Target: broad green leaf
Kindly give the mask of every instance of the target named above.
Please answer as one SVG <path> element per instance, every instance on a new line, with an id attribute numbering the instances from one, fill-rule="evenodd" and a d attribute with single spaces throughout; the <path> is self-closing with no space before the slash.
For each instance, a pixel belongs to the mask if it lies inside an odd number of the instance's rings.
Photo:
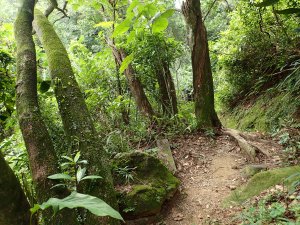
<path id="1" fill-rule="evenodd" d="M 121 220 L 123 220 L 122 216 L 115 210 L 110 206 L 102 200 L 96 197 L 88 195 L 78 193 L 74 191 L 67 197 L 63 199 L 51 198 L 46 202 L 45 202 L 39 207 L 43 210 L 48 208 L 51 207 L 53 208 L 58 207 L 58 210 L 61 210 L 65 208 L 71 208 L 69 209 L 80 208 L 84 208 L 91 212 L 92 213 L 98 216 L 108 216 Z"/>
<path id="2" fill-rule="evenodd" d="M 134 55 L 135 54 L 131 54 L 127 56 L 123 61 L 120 67 L 120 73 L 122 73 L 128 68 L 129 64 L 133 61 Z"/>
<path id="3" fill-rule="evenodd" d="M 157 18 L 156 18 L 153 23 L 152 26 L 152 32 L 154 33 L 158 33 L 163 31 L 168 27 L 168 23 L 169 24 L 167 19 L 161 16 Z"/>
<path id="4" fill-rule="evenodd" d="M 133 10 L 140 4 L 141 4 L 138 0 L 134 0 L 127 9 L 126 14 L 126 18 L 130 18 L 130 17 L 134 16 Z"/>
<path id="5" fill-rule="evenodd" d="M 300 8 L 287 8 L 289 9 L 280 10 L 276 10 L 276 13 L 281 14 L 296 14 L 300 13 Z"/>
<path id="6" fill-rule="evenodd" d="M 102 177 L 101 176 L 91 175 L 89 176 L 84 177 L 80 180 L 83 181 L 81 180 L 85 180 L 92 179 L 90 180 L 97 179 L 102 179 Z"/>
<path id="7" fill-rule="evenodd" d="M 78 152 L 77 152 L 74 158 L 74 161 L 76 164 L 79 159 L 81 155 L 80 151 Z"/>
<path id="8" fill-rule="evenodd" d="M 162 12 L 161 17 L 168 19 L 169 17 L 173 16 L 173 15 L 175 11 L 174 9 L 170 9 L 166 10 L 163 14 Z"/>
<path id="9" fill-rule="evenodd" d="M 263 2 L 256 4 L 255 5 L 255 6 L 260 7 L 264 7 L 273 5 L 279 2 L 279 0 L 264 0 Z"/>
<path id="10" fill-rule="evenodd" d="M 80 182 L 83 177 L 84 177 L 86 172 L 86 168 L 83 168 L 79 167 L 76 174 L 77 182 Z"/>
<path id="11" fill-rule="evenodd" d="M 128 31 L 130 27 L 131 23 L 132 22 L 128 19 L 125 19 L 124 21 L 117 26 L 116 27 L 113 33 L 112 37 L 115 37 L 120 35 Z"/>
<path id="12" fill-rule="evenodd" d="M 72 177 L 70 175 L 66 174 L 56 174 L 48 176 L 48 179 L 59 180 L 59 179 L 72 180 Z"/>
<path id="13" fill-rule="evenodd" d="M 74 162 L 73 159 L 67 156 L 62 156 L 62 158 L 66 159 L 72 162 Z"/>
<path id="14" fill-rule="evenodd" d="M 158 11 L 157 7 L 154 3 L 150 3 L 146 5 L 145 6 L 143 9 L 142 13 L 145 17 L 149 19 L 155 15 Z"/>

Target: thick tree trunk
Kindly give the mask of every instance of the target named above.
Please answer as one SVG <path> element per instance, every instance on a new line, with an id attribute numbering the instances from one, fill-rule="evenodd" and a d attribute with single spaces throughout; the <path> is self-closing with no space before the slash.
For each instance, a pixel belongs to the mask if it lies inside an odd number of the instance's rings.
<path id="1" fill-rule="evenodd" d="M 127 79 L 131 93 L 135 100 L 137 107 L 141 114 L 151 119 L 153 118 L 154 114 L 153 108 L 152 107 L 145 93 L 141 83 L 139 79 L 135 76 L 135 72 L 131 64 L 127 67 L 127 68 L 124 73 Z M 122 50 L 117 50 L 113 45 L 112 50 L 115 58 L 117 62 L 121 65 L 126 56 L 125 52 Z"/>
<path id="2" fill-rule="evenodd" d="M 156 71 L 157 80 L 159 85 L 160 99 L 161 104 L 162 106 L 163 114 L 168 116 L 172 116 L 178 113 L 177 102 L 176 91 L 174 83 L 169 67 L 167 63 L 163 63 L 163 65 L 159 68 Z"/>
<path id="3" fill-rule="evenodd" d="M 193 36 L 192 64 L 193 70 L 193 86 L 194 90 L 195 110 L 196 119 L 197 119 L 198 128 L 202 129 L 211 128 L 220 128 L 221 124 L 219 120 L 215 111 L 214 104 L 214 95 L 213 82 L 209 52 L 206 29 L 202 19 L 201 9 L 200 4 L 200 0 L 187 0 L 183 3 L 182 10 L 184 15 L 189 26 L 191 27 Z"/>
<path id="4" fill-rule="evenodd" d="M 45 124 L 42 119 L 38 104 L 37 91 L 36 57 L 35 46 L 32 37 L 32 25 L 35 0 L 24 0 L 22 3 L 15 22 L 15 36 L 17 47 L 17 68 L 16 101 L 16 106 L 19 123 L 25 144 L 28 152 L 33 181 L 34 181 L 37 198 L 38 202 L 41 203 L 52 197 L 60 197 L 64 196 L 64 193 L 58 193 L 53 189 L 50 188 L 55 184 L 51 180 L 47 179 L 48 176 L 59 172 L 58 169 L 58 163 L 53 145 Z M 53 218 L 51 210 L 47 210 L 42 214 L 46 225 L 61 224 L 76 224 L 76 221 L 71 219 L 69 212 L 63 213 Z"/>
<path id="5" fill-rule="evenodd" d="M 118 206 L 112 180 L 111 171 L 108 161 L 108 157 L 105 151 L 100 144 L 100 140 L 94 126 L 92 119 L 85 103 L 83 95 L 75 78 L 68 55 L 61 41 L 49 21 L 40 11 L 36 10 L 35 13 L 34 28 L 46 52 L 49 67 L 52 80 L 55 86 L 54 89 L 65 131 L 73 146 L 74 151 L 80 151 L 83 159 L 88 160 L 89 164 L 87 167 L 88 174 L 99 175 L 104 179 L 98 179 L 92 182 L 84 182 L 87 184 L 82 186 L 80 191 L 101 198 L 117 210 Z M 119 224 L 119 222 L 110 218 L 96 217 L 89 213 L 84 224 Z"/>
<path id="6" fill-rule="evenodd" d="M 18 180 L 11 169 L 7 164 L 3 156 L 0 151 L 0 198 L 1 199 L 0 204 L 0 225 L 26 225 L 30 224 L 30 206 Z M 32 224 L 33 225 L 37 224 L 35 220 Z"/>

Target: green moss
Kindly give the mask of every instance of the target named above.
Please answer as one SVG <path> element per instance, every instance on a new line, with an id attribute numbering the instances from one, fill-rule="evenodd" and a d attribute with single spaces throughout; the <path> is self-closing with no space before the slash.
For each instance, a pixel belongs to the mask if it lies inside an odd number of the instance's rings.
<path id="1" fill-rule="evenodd" d="M 131 219 L 154 215 L 160 211 L 162 206 L 165 201 L 173 196 L 179 185 L 179 180 L 156 158 L 147 154 L 138 152 L 126 153 L 119 155 L 113 162 L 114 168 L 116 168 L 113 173 L 115 183 L 119 186 L 126 185 L 126 179 L 124 178 L 124 174 L 120 173 L 120 168 L 135 168 L 131 172 L 134 180 L 130 182 L 131 190 L 126 192 L 126 188 L 122 191 L 118 191 L 118 195 L 119 207 L 124 218 Z"/>
<path id="2" fill-rule="evenodd" d="M 300 172 L 300 166 L 293 166 L 295 167 L 291 167 L 276 169 L 268 171 L 261 172 L 257 174 L 251 179 L 247 182 L 247 184 L 234 191 L 229 198 L 225 200 L 225 205 L 229 202 L 236 202 L 240 203 L 258 194 L 274 185 L 278 184 L 282 182 L 287 178 L 292 175 L 298 172 Z M 286 183 L 287 186 L 290 183 Z"/>
<path id="3" fill-rule="evenodd" d="M 157 214 L 160 210 L 163 202 L 166 198 L 166 192 L 164 188 L 157 188 L 147 185 L 135 185 L 130 193 L 124 194 L 124 193 L 120 195 L 120 208 L 121 212 L 126 218 L 130 218 L 143 217 Z"/>
<path id="4" fill-rule="evenodd" d="M 222 121 L 224 126 L 237 129 L 250 131 L 255 130 L 266 131 L 270 131 L 278 127 L 282 124 L 283 120 L 292 120 L 292 115 L 296 112 L 300 105 L 299 99 L 289 94 L 284 93 L 274 96 L 270 94 L 265 94 L 256 99 L 252 104 L 238 106 L 230 112 L 225 112 Z"/>

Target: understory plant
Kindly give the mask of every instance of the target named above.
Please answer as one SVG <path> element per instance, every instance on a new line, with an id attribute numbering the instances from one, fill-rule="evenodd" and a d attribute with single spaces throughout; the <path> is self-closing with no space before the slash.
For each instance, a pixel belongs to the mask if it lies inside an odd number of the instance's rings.
<path id="1" fill-rule="evenodd" d="M 47 201 L 41 204 L 35 204 L 31 211 L 32 215 L 33 215 L 40 210 L 45 210 L 52 207 L 55 216 L 57 212 L 65 208 L 76 209 L 77 219 L 80 224 L 84 224 L 85 216 L 88 210 L 92 214 L 99 216 L 109 216 L 116 219 L 123 220 L 122 216 L 114 209 L 105 202 L 99 198 L 87 194 L 79 193 L 78 190 L 79 184 L 87 180 L 91 180 L 102 179 L 102 177 L 94 175 L 86 175 L 86 167 L 83 167 L 88 164 L 88 160 L 80 160 L 80 152 L 77 152 L 74 158 L 67 156 L 61 156 L 66 161 L 61 164 L 61 167 L 65 169 L 66 172 L 64 173 L 55 174 L 48 176 L 48 179 L 57 180 L 62 181 L 62 182 L 53 186 L 52 188 L 59 188 L 63 187 L 68 189 L 71 192 L 70 195 L 62 199 L 55 198 L 51 198 Z M 84 210 L 79 211 L 78 208 L 83 208 Z"/>

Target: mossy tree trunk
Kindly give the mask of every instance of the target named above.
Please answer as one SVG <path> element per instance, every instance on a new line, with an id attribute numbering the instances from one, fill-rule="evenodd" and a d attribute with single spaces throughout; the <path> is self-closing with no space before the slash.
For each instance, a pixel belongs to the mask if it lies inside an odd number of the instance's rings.
<path id="1" fill-rule="evenodd" d="M 187 24 L 191 27 L 192 31 L 193 46 L 192 53 L 193 81 L 194 94 L 195 106 L 195 113 L 197 121 L 198 128 L 202 129 L 211 128 L 220 128 L 221 124 L 215 111 L 214 104 L 214 93 L 213 82 L 209 52 L 206 29 L 202 19 L 200 0 L 186 0 L 182 6 L 182 11 L 185 17 Z"/>
<path id="2" fill-rule="evenodd" d="M 30 206 L 24 193 L 18 180 L 9 166 L 5 161 L 4 158 L 0 151 L 0 198 L 1 199 L 0 204 L 0 225 L 26 225 L 30 224 Z M 31 224 L 33 225 L 37 224 L 36 221 Z"/>
<path id="3" fill-rule="evenodd" d="M 35 0 L 22 0 L 14 26 L 15 30 L 15 36 L 17 47 L 17 69 L 16 92 L 16 106 L 19 124 L 22 132 L 23 137 L 29 157 L 31 172 L 35 187 L 38 202 L 41 203 L 52 197 L 63 197 L 66 193 L 63 191 L 58 192 L 50 187 L 52 187 L 54 183 L 46 177 L 59 172 L 58 169 L 58 162 L 50 135 L 40 113 L 37 95 L 37 79 L 36 56 L 35 47 L 32 36 L 32 25 Z M 76 221 L 72 219 L 68 210 L 53 218 L 51 210 L 46 210 L 43 214 L 44 223 L 47 225 L 60 224 L 76 224 Z"/>
<path id="4" fill-rule="evenodd" d="M 83 159 L 88 160 L 87 174 L 100 175 L 104 179 L 98 179 L 91 182 L 85 181 L 85 184 L 81 186 L 79 191 L 98 197 L 104 200 L 117 210 L 118 206 L 112 180 L 111 171 L 108 161 L 108 157 L 101 145 L 100 140 L 94 126 L 92 119 L 85 103 L 84 97 L 75 78 L 67 52 L 61 41 L 55 31 L 53 27 L 45 16 L 40 11 L 36 10 L 35 13 L 34 28 L 46 52 L 51 77 L 54 85 L 54 89 L 65 131 L 73 148 L 74 151 L 80 151 Z M 119 222 L 110 218 L 98 217 L 88 214 L 86 219 L 85 224 L 119 224 Z"/>
<path id="5" fill-rule="evenodd" d="M 162 106 L 163 114 L 168 116 L 172 116 L 178 113 L 177 102 L 176 91 L 174 83 L 169 66 L 166 62 L 163 62 L 161 66 L 156 70 L 156 75 L 159 86 L 160 97 L 160 101 Z"/>

